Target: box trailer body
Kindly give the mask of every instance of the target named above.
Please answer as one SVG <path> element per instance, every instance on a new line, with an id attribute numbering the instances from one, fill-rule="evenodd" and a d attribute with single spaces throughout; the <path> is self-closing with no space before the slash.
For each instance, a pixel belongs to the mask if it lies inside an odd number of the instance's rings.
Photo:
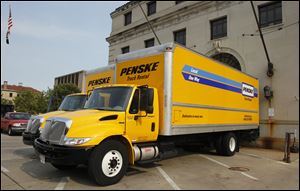
<path id="1" fill-rule="evenodd" d="M 108 80 L 102 80 L 104 75 L 98 76 L 99 71 L 90 72 L 86 82 L 88 91 L 93 90 L 83 110 L 65 113 L 48 118 L 40 137 L 34 141 L 35 150 L 40 154 L 41 163 L 49 162 L 58 169 L 66 169 L 75 167 L 79 164 L 87 164 L 89 173 L 94 180 L 100 185 L 110 185 L 118 182 L 125 175 L 128 164 L 156 162 L 174 156 L 183 145 L 196 142 L 202 145 L 214 146 L 218 154 L 232 156 L 238 149 L 240 140 L 257 138 L 259 119 L 259 84 L 257 79 L 251 76 L 174 43 L 169 43 L 133 52 L 118 56 L 113 70 L 109 72 L 102 71 L 113 79 L 110 84 L 98 84 Z M 95 85 L 102 85 L 96 89 Z"/>
<path id="2" fill-rule="evenodd" d="M 115 79 L 115 66 L 113 65 L 108 65 L 110 66 L 105 66 L 101 67 L 91 70 L 86 71 L 85 76 L 84 92 L 88 94 L 89 96 L 93 89 L 100 87 L 102 85 L 104 85 L 113 84 Z"/>
<path id="3" fill-rule="evenodd" d="M 163 135 L 167 136 L 189 134 L 239 130 L 254 129 L 258 128 L 259 122 L 259 101 L 258 94 L 259 84 L 257 79 L 231 67 L 176 44 L 172 43 L 145 49 L 123 55 L 118 56 L 116 60 L 116 84 L 131 84 L 148 85 L 157 88 L 159 96 L 159 109 L 160 113 L 159 120 L 159 135 Z"/>

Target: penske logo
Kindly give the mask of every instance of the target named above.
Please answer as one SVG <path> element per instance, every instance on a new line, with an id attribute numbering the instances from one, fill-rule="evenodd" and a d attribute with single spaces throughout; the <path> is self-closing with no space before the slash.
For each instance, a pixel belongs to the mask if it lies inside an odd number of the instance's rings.
<path id="1" fill-rule="evenodd" d="M 111 77 L 107 77 L 105 78 L 101 78 L 94 80 L 90 80 L 88 83 L 88 87 L 91 86 L 99 85 L 104 84 L 110 83 L 110 81 Z"/>
<path id="2" fill-rule="evenodd" d="M 144 64 L 136 66 L 135 66 L 124 68 L 121 70 L 120 76 L 126 75 L 139 74 L 143 73 L 148 72 L 156 71 L 158 67 L 158 63 L 160 62 L 154 62 L 152 63 Z"/>
<path id="3" fill-rule="evenodd" d="M 254 87 L 248 84 L 244 83 L 242 83 L 242 93 L 244 96 L 253 97 L 254 97 Z"/>

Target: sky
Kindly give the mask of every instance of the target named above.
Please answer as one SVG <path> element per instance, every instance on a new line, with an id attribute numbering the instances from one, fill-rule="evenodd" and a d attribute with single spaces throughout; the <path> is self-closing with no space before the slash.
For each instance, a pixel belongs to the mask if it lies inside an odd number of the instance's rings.
<path id="1" fill-rule="evenodd" d="M 19 1 L 1 1 L 1 85 L 5 80 L 11 85 L 17 85 L 21 83 L 25 86 L 29 86 L 41 91 L 45 91 L 49 88 L 53 88 L 55 77 L 82 70 L 89 70 L 108 65 L 108 50 L 109 45 L 106 39 L 110 35 L 112 22 L 110 15 L 115 9 L 128 1 L 78 1 L 70 2 L 56 1 L 52 2 L 42 1 L 29 1 L 25 2 Z M 10 43 L 6 45 L 6 34 L 8 25 L 9 5 L 11 5 L 11 9 L 13 24 L 9 38 Z"/>

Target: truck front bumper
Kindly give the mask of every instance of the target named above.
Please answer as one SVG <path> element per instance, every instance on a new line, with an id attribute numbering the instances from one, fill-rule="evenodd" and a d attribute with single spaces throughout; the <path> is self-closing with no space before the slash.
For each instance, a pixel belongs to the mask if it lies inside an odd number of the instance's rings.
<path id="1" fill-rule="evenodd" d="M 57 145 L 52 145 L 45 142 L 38 138 L 34 140 L 34 147 L 36 151 L 40 154 L 40 159 L 42 155 L 45 160 L 40 162 L 48 162 L 54 164 L 66 165 L 66 164 L 70 165 L 87 164 L 88 162 L 89 157 L 93 147 L 84 147 L 86 148 L 80 147 L 69 147 Z"/>
<path id="2" fill-rule="evenodd" d="M 39 133 L 33 134 L 29 132 L 24 131 L 22 135 L 23 139 L 23 143 L 27 145 L 32 145 L 34 144 L 34 140 L 37 138 L 39 138 Z"/>

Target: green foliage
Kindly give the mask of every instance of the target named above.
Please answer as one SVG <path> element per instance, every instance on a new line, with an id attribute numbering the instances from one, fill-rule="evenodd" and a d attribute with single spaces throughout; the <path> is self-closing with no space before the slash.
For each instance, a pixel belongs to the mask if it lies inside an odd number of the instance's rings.
<path id="1" fill-rule="evenodd" d="M 48 111 L 53 111 L 57 110 L 65 96 L 74 93 L 79 93 L 80 91 L 78 87 L 76 85 L 72 84 L 61 84 L 55 86 L 54 89 L 50 89 L 46 92 L 37 93 L 29 91 L 25 91 L 19 92 L 19 94 L 14 100 L 15 106 L 15 110 L 21 112 L 26 112 L 34 114 L 46 113 L 47 111 L 50 98 L 52 98 L 51 101 L 50 110 Z M 1 97 L 1 105 L 3 100 Z"/>
<path id="2" fill-rule="evenodd" d="M 47 94 L 49 99 L 52 98 L 51 100 L 50 111 L 54 111 L 58 109 L 64 97 L 70 94 L 75 93 L 79 93 L 81 92 L 79 88 L 76 85 L 72 84 L 61 84 L 54 86 L 54 90 L 48 89 Z"/>
<path id="3" fill-rule="evenodd" d="M 2 93 L 1 96 L 1 105 L 13 105 L 13 102 L 10 100 L 8 100 L 4 98 L 2 98 Z"/>
<path id="4" fill-rule="evenodd" d="M 45 93 L 39 93 L 28 91 L 19 92 L 18 96 L 14 99 L 15 106 L 15 110 L 21 112 L 26 112 L 34 114 L 45 113 L 47 109 L 47 101 L 45 95 Z"/>

